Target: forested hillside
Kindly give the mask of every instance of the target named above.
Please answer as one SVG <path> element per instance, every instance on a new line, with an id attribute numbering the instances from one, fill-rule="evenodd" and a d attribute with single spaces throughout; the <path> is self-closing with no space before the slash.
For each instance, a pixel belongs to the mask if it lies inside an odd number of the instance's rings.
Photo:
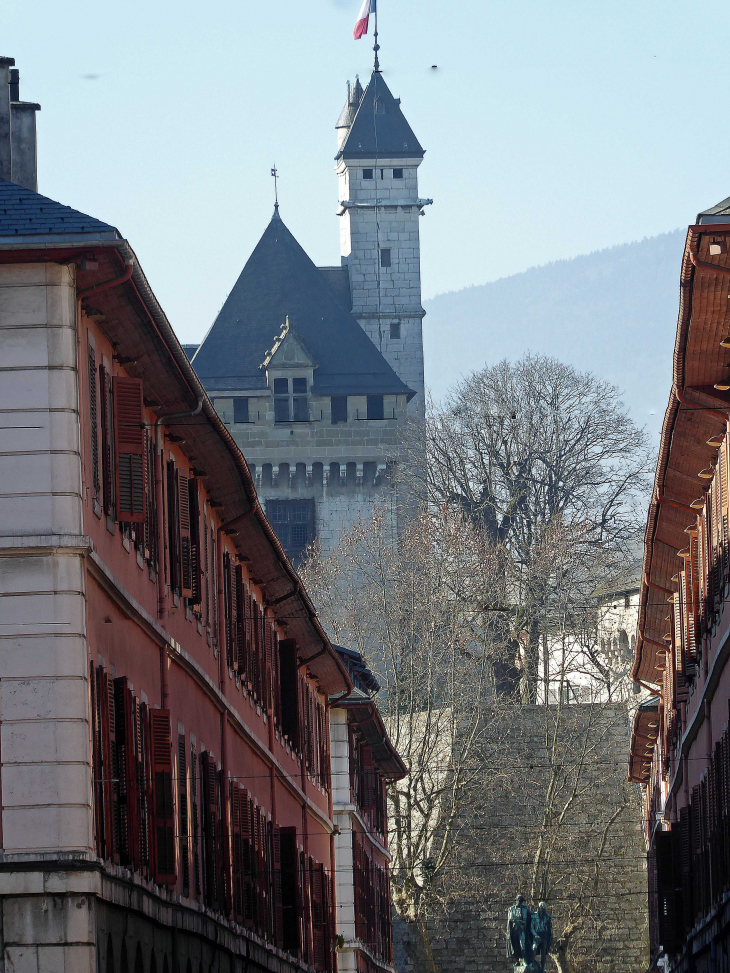
<path id="1" fill-rule="evenodd" d="M 678 309 L 680 263 L 686 231 L 677 231 L 531 269 L 517 275 L 438 296 L 425 303 L 424 335 L 427 385 L 437 399 L 462 375 L 485 363 L 520 357 L 527 350 L 549 354 L 607 379 L 620 387 L 636 421 L 656 432 L 660 427 L 671 383 L 671 361 Z"/>

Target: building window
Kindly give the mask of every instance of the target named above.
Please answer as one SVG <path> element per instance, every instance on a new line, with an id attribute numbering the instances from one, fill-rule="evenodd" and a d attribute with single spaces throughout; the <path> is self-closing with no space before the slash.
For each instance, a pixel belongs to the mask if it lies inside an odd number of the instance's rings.
<path id="1" fill-rule="evenodd" d="M 367 419 L 380 420 L 384 419 L 384 395 L 367 395 Z"/>
<path id="2" fill-rule="evenodd" d="M 236 397 L 233 399 L 234 415 L 234 423 L 249 423 L 249 399 L 246 397 Z"/>
<path id="3" fill-rule="evenodd" d="M 290 412 L 289 391 L 289 380 L 285 378 L 274 379 L 274 400 L 275 422 L 285 422 L 290 421 L 291 416 Z"/>
<path id="4" fill-rule="evenodd" d="M 300 559 L 306 547 L 315 540 L 315 503 L 314 499 L 292 500 L 271 499 L 266 501 L 266 514 L 285 550 L 290 559 L 295 562 Z"/>
<path id="5" fill-rule="evenodd" d="M 362 175 L 363 180 L 372 180 L 374 177 L 374 170 L 371 168 L 364 168 Z"/>
<path id="6" fill-rule="evenodd" d="M 385 248 L 380 250 L 380 266 L 383 268 L 391 268 L 391 248 Z"/>
<path id="7" fill-rule="evenodd" d="M 347 396 L 331 396 L 331 424 L 347 423 L 348 419 L 347 404 Z"/>
<path id="8" fill-rule="evenodd" d="M 402 180 L 404 176 L 404 172 L 403 168 L 393 168 L 393 179 L 398 180 Z"/>
<path id="9" fill-rule="evenodd" d="M 401 339 L 401 322 L 390 322 L 390 339 Z"/>
<path id="10" fill-rule="evenodd" d="M 292 379 L 293 403 L 293 417 L 294 421 L 308 421 L 309 417 L 307 391 L 307 379 L 299 377 Z"/>

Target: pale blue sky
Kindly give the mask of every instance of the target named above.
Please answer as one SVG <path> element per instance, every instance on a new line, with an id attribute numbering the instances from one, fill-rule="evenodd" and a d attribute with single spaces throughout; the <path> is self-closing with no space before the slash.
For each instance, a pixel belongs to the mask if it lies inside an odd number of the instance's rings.
<path id="1" fill-rule="evenodd" d="M 523 0 L 519 3 L 490 0 L 379 0 L 384 76 L 427 152 L 421 171 L 421 193 L 436 200 L 422 221 L 423 296 L 484 282 L 539 264 L 686 225 L 702 209 L 730 194 L 730 127 L 722 119 L 728 92 L 730 9 L 724 0 L 690 4 L 676 0 Z M 21 97 L 39 102 L 39 191 L 118 226 L 131 242 L 182 341 L 198 340 L 207 330 L 271 215 L 273 195 L 269 168 L 279 166 L 282 216 L 316 263 L 339 261 L 334 127 L 349 78 L 370 76 L 371 39 L 354 42 L 350 35 L 361 0 L 242 0 L 126 0 L 124 4 L 25 0 L 2 6 L 3 54 L 15 57 L 21 72 Z"/>

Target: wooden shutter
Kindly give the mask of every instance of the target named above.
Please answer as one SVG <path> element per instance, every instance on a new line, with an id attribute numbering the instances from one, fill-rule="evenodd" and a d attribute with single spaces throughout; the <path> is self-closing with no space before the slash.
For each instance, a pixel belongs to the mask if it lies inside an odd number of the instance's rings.
<path id="1" fill-rule="evenodd" d="M 198 781 L 198 775 L 196 749 L 195 745 L 191 741 L 190 750 L 191 797 L 193 857 L 193 873 L 195 894 L 199 897 L 201 892 L 200 871 L 200 835 L 199 812 Z"/>
<path id="2" fill-rule="evenodd" d="M 678 945 L 678 938 L 677 917 L 675 913 L 675 889 L 676 883 L 674 873 L 674 844 L 678 837 L 678 832 L 672 831 L 659 831 L 655 833 L 656 853 L 656 886 L 659 927 L 659 939 L 664 951 L 675 952 Z"/>
<path id="3" fill-rule="evenodd" d="M 92 748 L 92 788 L 94 804 L 94 822 L 96 855 L 101 858 L 105 858 L 104 845 L 104 786 L 103 775 L 101 707 L 99 697 L 99 679 L 102 671 L 90 661 L 90 696 L 91 718 Z"/>
<path id="4" fill-rule="evenodd" d="M 108 371 L 103 364 L 99 366 L 101 413 L 102 476 L 103 488 L 103 510 L 108 517 L 115 518 L 115 461 L 112 384 Z"/>
<path id="5" fill-rule="evenodd" d="M 280 828 L 279 834 L 280 848 L 280 883 L 282 907 L 282 948 L 295 956 L 300 948 L 301 940 L 300 936 L 301 914 L 302 907 L 298 884 L 298 856 L 296 844 L 296 827 Z"/>
<path id="6" fill-rule="evenodd" d="M 245 680 L 245 625 L 244 621 L 245 611 L 245 603 L 242 566 L 240 564 L 235 566 L 235 576 L 233 584 L 235 591 L 233 601 L 235 608 L 235 647 L 233 655 L 234 667 Z"/>
<path id="7" fill-rule="evenodd" d="M 275 824 L 272 827 L 272 850 L 273 896 L 274 900 L 273 907 L 275 942 L 279 948 L 283 948 L 283 913 L 282 880 L 281 835 L 279 826 Z"/>
<path id="8" fill-rule="evenodd" d="M 251 928 L 254 924 L 255 912 L 254 867 L 254 842 L 252 837 L 253 821 L 253 805 L 248 791 L 243 789 L 241 797 L 241 828 L 243 875 L 243 906 L 244 922 L 247 927 Z"/>
<path id="9" fill-rule="evenodd" d="M 194 605 L 200 607 L 202 602 L 202 563 L 201 540 L 200 510 L 198 486 L 198 481 L 193 477 L 189 477 L 188 482 L 190 540 L 191 599 Z"/>
<path id="10" fill-rule="evenodd" d="M 97 371 L 95 349 L 89 342 L 88 349 L 89 412 L 90 436 L 92 493 L 94 500 L 99 501 L 101 484 L 100 479 L 99 435 L 98 394 Z"/>
<path id="11" fill-rule="evenodd" d="M 222 767 L 218 774 L 219 821 L 220 819 L 221 849 L 219 871 L 220 890 L 219 897 L 221 910 L 224 910 L 227 917 L 231 915 L 232 907 L 231 858 L 232 860 L 231 839 L 230 810 L 229 795 L 230 791 Z"/>
<path id="12" fill-rule="evenodd" d="M 137 870 L 140 865 L 138 815 L 138 778 L 136 758 L 134 715 L 134 699 L 126 677 L 118 677 L 114 682 L 115 734 L 117 761 L 117 794 L 119 825 L 119 856 L 121 864 Z"/>
<path id="13" fill-rule="evenodd" d="M 144 820 L 141 824 L 143 855 L 147 878 L 153 877 L 156 859 L 155 844 L 154 787 L 154 776 L 152 756 L 151 728 L 149 714 L 150 710 L 148 704 L 140 704 L 139 711 L 140 715 L 142 772 L 141 787 L 144 793 Z"/>
<path id="14" fill-rule="evenodd" d="M 374 809 L 376 796 L 375 791 L 375 774 L 372 750 L 369 746 L 363 746 L 361 753 L 361 764 L 362 786 L 361 790 L 362 798 L 362 806 L 364 810 L 370 810 Z"/>
<path id="15" fill-rule="evenodd" d="M 119 863 L 119 827 L 117 787 L 116 734 L 115 701 L 113 680 L 102 670 L 100 684 L 102 719 L 102 740 L 105 810 L 105 856 L 109 860 Z"/>
<path id="16" fill-rule="evenodd" d="M 219 833 L 218 810 L 218 781 L 216 765 L 212 754 L 205 752 L 201 757 L 201 765 L 204 776 L 204 795 L 205 837 L 206 897 L 206 904 L 214 908 L 219 906 Z"/>
<path id="17" fill-rule="evenodd" d="M 187 896 L 190 890 L 190 858 L 189 847 L 190 841 L 188 815 L 188 798 L 187 751 L 185 733 L 178 733 L 178 807 L 179 829 L 180 857 L 182 877 L 183 894 Z"/>
<path id="18" fill-rule="evenodd" d="M 263 619 L 264 647 L 264 666 L 263 670 L 262 705 L 270 715 L 273 711 L 273 660 L 274 636 L 273 623 L 264 614 Z"/>
<path id="19" fill-rule="evenodd" d="M 316 969 L 324 971 L 326 967 L 326 951 L 324 921 L 323 881 L 323 867 L 310 858 L 310 883 L 312 910 L 313 964 Z"/>
<path id="20" fill-rule="evenodd" d="M 181 593 L 183 597 L 192 598 L 193 588 L 193 567 L 189 489 L 188 482 L 189 478 L 187 472 L 177 469 L 177 479 L 178 518 L 180 538 L 181 584 Z"/>
<path id="21" fill-rule="evenodd" d="M 241 823 L 241 792 L 240 787 L 236 781 L 231 781 L 230 788 L 232 867 L 233 878 L 232 885 L 232 901 L 234 918 L 240 923 L 243 919 L 243 865 Z"/>
<path id="22" fill-rule="evenodd" d="M 144 469 L 145 465 L 144 446 L 144 419 L 141 380 L 125 377 L 117 377 L 113 379 L 114 399 L 114 411 L 116 442 L 116 474 L 117 514 L 119 520 L 124 522 L 145 523 L 145 509 Z"/>
<path id="23" fill-rule="evenodd" d="M 155 881 L 161 885 L 174 885 L 176 880 L 175 853 L 175 827 L 173 801 L 171 736 L 170 715 L 169 710 L 153 709 L 150 713 L 151 745 L 154 780 L 154 823 L 156 859 L 155 864 Z"/>

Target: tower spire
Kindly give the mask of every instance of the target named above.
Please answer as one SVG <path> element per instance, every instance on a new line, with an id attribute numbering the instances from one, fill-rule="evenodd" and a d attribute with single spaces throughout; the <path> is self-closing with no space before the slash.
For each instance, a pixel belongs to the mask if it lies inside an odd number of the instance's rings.
<path id="1" fill-rule="evenodd" d="M 279 216 L 278 191 L 278 171 L 275 165 L 271 168 L 271 175 L 274 179 L 275 193 L 275 201 L 274 216 Z"/>

